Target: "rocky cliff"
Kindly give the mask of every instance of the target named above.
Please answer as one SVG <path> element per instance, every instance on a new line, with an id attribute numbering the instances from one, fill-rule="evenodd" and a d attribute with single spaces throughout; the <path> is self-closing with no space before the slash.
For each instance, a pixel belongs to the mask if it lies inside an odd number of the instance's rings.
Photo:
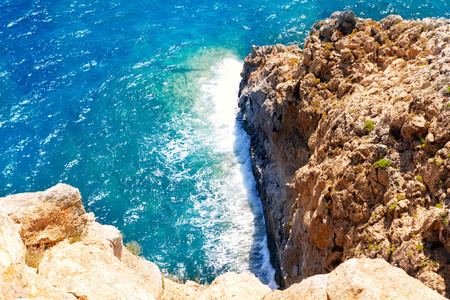
<path id="1" fill-rule="evenodd" d="M 329 19 L 316 22 L 305 42 L 303 50 L 296 46 L 254 46 L 245 61 L 239 95 L 239 105 L 244 123 L 251 138 L 251 153 L 253 169 L 265 213 L 272 262 L 277 272 L 276 278 L 281 287 L 288 287 L 312 275 L 331 272 L 338 266 L 352 258 L 380 258 L 400 268 L 443 295 L 450 296 L 450 227 L 449 221 L 450 178 L 450 19 L 403 20 L 400 16 L 391 15 L 379 22 L 355 17 L 353 12 L 335 12 Z"/>
<path id="2" fill-rule="evenodd" d="M 131 253 L 124 245 L 118 228 L 97 223 L 93 214 L 85 212 L 78 189 L 61 183 L 45 191 L 0 197 L 0 299 L 271 299 L 445 299 L 437 292 L 448 296 L 450 287 L 450 230 L 447 207 L 450 200 L 450 90 L 449 86 L 450 58 L 450 24 L 448 20 L 406 21 L 397 16 L 391 16 L 379 22 L 357 19 L 352 12 L 343 12 L 315 24 L 301 51 L 297 46 L 278 46 L 255 47 L 245 61 L 240 96 L 242 115 L 251 137 L 251 152 L 254 172 L 265 211 L 268 236 L 278 281 L 285 291 L 272 291 L 251 274 L 224 274 L 205 287 L 194 282 L 178 283 L 164 277 L 156 265 Z"/>
<path id="3" fill-rule="evenodd" d="M 81 197 L 77 189 L 63 184 L 58 185 L 43 192 L 21 194 L 0 198 L 0 299 L 64 299 L 68 300 L 165 299 L 196 300 L 219 299 L 275 300 L 280 299 L 375 299 L 398 299 L 399 295 L 404 299 L 433 299 L 440 300 L 444 298 L 424 285 L 419 281 L 410 277 L 401 269 L 392 267 L 384 261 L 367 259 L 351 260 L 341 265 L 330 274 L 314 276 L 284 291 L 272 291 L 264 285 L 252 274 L 242 274 L 228 273 L 217 278 L 208 286 L 200 285 L 194 282 L 178 283 L 164 277 L 156 265 L 140 257 L 133 255 L 123 244 L 120 232 L 115 227 L 96 223 L 93 213 L 86 213 L 81 202 Z"/>

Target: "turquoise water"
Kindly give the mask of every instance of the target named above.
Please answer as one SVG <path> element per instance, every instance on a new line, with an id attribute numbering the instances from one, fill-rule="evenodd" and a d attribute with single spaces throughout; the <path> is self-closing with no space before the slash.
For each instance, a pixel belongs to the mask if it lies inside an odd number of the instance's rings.
<path id="1" fill-rule="evenodd" d="M 449 0 L 401 1 L 310 1 L 149 1 L 143 0 L 113 1 L 40 1 L 0 0 L 0 196 L 15 193 L 42 190 L 62 181 L 79 188 L 86 208 L 96 214 L 99 222 L 117 226 L 123 233 L 125 241 L 137 240 L 142 246 L 144 256 L 157 263 L 164 271 L 182 277 L 208 282 L 226 271 L 253 272 L 274 288 L 273 271 L 269 264 L 262 210 L 257 197 L 248 159 L 248 139 L 236 118 L 236 101 L 242 63 L 252 44 L 301 44 L 315 20 L 327 17 L 335 10 L 352 9 L 358 16 L 379 19 L 389 14 L 400 14 L 405 18 L 450 17 Z"/>

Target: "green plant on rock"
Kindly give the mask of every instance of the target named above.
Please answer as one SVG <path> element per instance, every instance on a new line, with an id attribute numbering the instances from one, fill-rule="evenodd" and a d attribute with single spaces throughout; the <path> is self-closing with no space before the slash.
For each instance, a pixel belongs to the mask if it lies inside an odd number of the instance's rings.
<path id="1" fill-rule="evenodd" d="M 395 202 L 395 203 L 391 205 L 389 209 L 392 211 L 394 211 L 396 207 L 398 202 Z"/>
<path id="2" fill-rule="evenodd" d="M 446 162 L 444 160 L 440 161 L 435 160 L 435 165 L 439 167 L 440 166 L 441 166 Z"/>
<path id="3" fill-rule="evenodd" d="M 141 248 L 141 246 L 136 241 L 132 241 L 125 244 L 126 248 L 133 254 L 137 256 L 138 256 L 142 253 Z"/>
<path id="4" fill-rule="evenodd" d="M 381 168 L 384 168 L 388 166 L 391 166 L 391 162 L 389 160 L 383 159 L 378 160 L 380 161 L 375 162 L 375 166 L 376 165 Z"/>
<path id="5" fill-rule="evenodd" d="M 423 177 L 421 175 L 417 175 L 416 179 L 421 182 L 423 181 Z"/>
<path id="6" fill-rule="evenodd" d="M 441 203 L 437 203 L 436 205 L 436 209 L 437 208 L 443 209 L 443 204 Z"/>
<path id="7" fill-rule="evenodd" d="M 403 200 L 407 198 L 403 195 L 405 194 L 399 194 L 397 197 L 398 200 Z"/>
<path id="8" fill-rule="evenodd" d="M 445 90 L 446 92 L 450 94 L 450 86 L 448 86 Z"/>
<path id="9" fill-rule="evenodd" d="M 419 252 L 424 250 L 422 249 L 424 248 L 423 245 L 419 244 L 418 245 L 417 243 L 416 248 Z"/>
<path id="10" fill-rule="evenodd" d="M 365 122 L 365 126 L 364 128 L 366 131 L 370 131 L 374 129 L 374 125 L 373 121 L 370 120 Z"/>
<path id="11" fill-rule="evenodd" d="M 391 255 L 395 250 L 397 248 L 393 247 L 390 247 L 387 251 L 387 255 Z"/>
<path id="12" fill-rule="evenodd" d="M 421 137 L 420 139 L 422 148 L 425 148 L 426 144 L 426 141 L 424 137 Z"/>
<path id="13" fill-rule="evenodd" d="M 29 267 L 38 269 L 40 263 L 43 258 L 44 254 L 44 251 L 42 247 L 28 247 L 25 254 L 25 262 Z"/>

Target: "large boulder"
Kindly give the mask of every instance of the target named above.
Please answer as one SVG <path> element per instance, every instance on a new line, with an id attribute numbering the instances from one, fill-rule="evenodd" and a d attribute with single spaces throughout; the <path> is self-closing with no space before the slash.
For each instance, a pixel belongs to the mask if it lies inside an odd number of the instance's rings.
<path id="1" fill-rule="evenodd" d="M 155 299 L 159 294 L 154 294 L 155 289 L 147 284 L 146 279 L 142 277 L 136 272 L 123 263 L 109 251 L 105 251 L 95 245 L 91 245 L 80 242 L 72 244 L 66 241 L 58 244 L 46 252 L 44 257 L 38 268 L 38 273 L 49 281 L 53 285 L 72 294 L 81 299 Z M 160 277 L 154 279 L 160 281 Z"/>
<path id="2" fill-rule="evenodd" d="M 165 278 L 165 289 L 162 299 L 204 300 L 215 299 L 219 300 L 234 299 L 239 299 L 258 300 L 262 298 L 271 291 L 269 287 L 261 283 L 262 282 L 252 274 L 238 274 L 231 272 L 218 277 L 208 286 L 200 285 L 191 281 L 181 284 Z"/>
<path id="3" fill-rule="evenodd" d="M 55 243 L 71 236 L 79 235 L 86 222 L 84 215 L 85 211 L 81 201 L 80 193 L 77 189 L 65 184 L 59 184 L 43 192 L 15 194 L 0 199 L 0 211 L 7 215 L 17 223 L 22 224 L 22 229 L 20 233 L 23 241 L 26 246 Z"/>
<path id="4" fill-rule="evenodd" d="M 312 276 L 297 284 L 295 284 L 283 291 L 274 291 L 266 295 L 262 300 L 294 300 L 298 299 L 319 300 L 339 300 L 343 299 L 364 300 L 372 300 L 376 299 L 391 300 L 395 300 L 399 299 L 408 300 L 424 299 L 431 300 L 444 300 L 445 298 L 426 286 L 420 281 L 409 276 L 401 269 L 393 266 L 381 259 L 352 259 L 339 266 L 329 274 Z"/>
<path id="5" fill-rule="evenodd" d="M 345 299 L 366 300 L 380 299 L 389 300 L 395 300 L 400 299 L 409 300 L 423 299 L 434 300 L 442 300 L 447 299 L 426 286 L 418 280 L 408 276 L 404 270 L 392 266 L 382 259 L 364 259 L 352 259 L 341 265 L 328 275 L 327 294 L 329 300 Z"/>
<path id="6" fill-rule="evenodd" d="M 73 300 L 77 299 L 71 294 L 65 293 L 51 285 L 38 275 L 36 274 L 35 270 L 27 266 L 25 262 L 25 257 L 30 255 L 27 251 L 25 246 L 22 241 L 18 232 L 19 228 L 7 215 L 0 214 L 0 299 L 32 298 L 51 299 L 62 299 Z"/>

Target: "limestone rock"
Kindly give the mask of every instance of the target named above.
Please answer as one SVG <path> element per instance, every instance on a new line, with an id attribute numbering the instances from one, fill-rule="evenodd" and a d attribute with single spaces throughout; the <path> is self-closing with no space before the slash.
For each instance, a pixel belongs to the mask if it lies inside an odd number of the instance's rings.
<path id="1" fill-rule="evenodd" d="M 245 59 L 239 95 L 239 106 L 251 140 L 250 149 L 253 170 L 264 211 L 272 262 L 276 270 L 276 281 L 282 287 L 288 287 L 312 275 L 330 272 L 347 260 L 360 257 L 381 258 L 406 270 L 408 274 L 420 280 L 443 295 L 450 295 L 450 256 L 448 244 L 448 206 L 450 202 L 450 107 L 450 95 L 447 91 L 450 56 L 447 45 L 450 38 L 450 19 L 405 21 L 399 16 L 388 16 L 380 22 L 358 18 L 351 12 L 337 12 L 327 19 L 315 23 L 301 50 L 296 47 L 264 46 Z"/>
<path id="2" fill-rule="evenodd" d="M 204 290 L 199 299 L 205 300 L 210 299 L 234 299 L 232 298 L 241 299 L 252 299 L 256 300 L 261 298 L 270 291 L 270 288 L 263 284 L 252 274 L 245 274 L 227 273 L 220 276 L 214 280 L 208 288 Z"/>
<path id="3" fill-rule="evenodd" d="M 38 269 L 38 273 L 49 281 L 53 285 L 78 297 L 84 297 L 88 299 L 157 299 L 151 293 L 155 291 L 146 285 L 146 281 L 133 270 L 122 263 L 119 259 L 109 252 L 98 248 L 94 245 L 85 244 L 82 242 L 71 244 L 67 242 L 62 242 L 47 251 Z"/>
<path id="4" fill-rule="evenodd" d="M 204 300 L 249 299 L 258 300 L 263 298 L 263 296 L 270 292 L 270 288 L 263 284 L 252 274 L 238 274 L 230 272 L 216 278 L 210 285 L 206 287 L 192 282 L 187 284 L 179 284 L 167 279 L 164 280 L 166 288 L 162 299 L 193 299 Z"/>
<path id="5" fill-rule="evenodd" d="M 69 294 L 64 293 L 51 285 L 35 273 L 35 270 L 29 267 L 25 263 L 26 249 L 21 239 L 18 231 L 19 227 L 6 215 L 0 214 L 0 299 L 32 298 L 53 299 L 62 299 L 73 300 L 76 298 Z"/>
<path id="6" fill-rule="evenodd" d="M 404 299 L 406 300 L 427 299 L 431 300 L 446 299 L 426 286 L 418 280 L 410 277 L 402 269 L 393 267 L 385 261 L 381 259 L 352 259 L 341 265 L 328 275 L 327 291 L 328 299 L 332 300 L 345 299 L 365 300 L 382 299 L 391 300 Z"/>
<path id="7" fill-rule="evenodd" d="M 351 259 L 341 264 L 329 274 L 316 275 L 303 280 L 299 283 L 293 285 L 287 289 L 282 291 L 272 291 L 265 296 L 262 300 L 287 300 L 304 299 L 330 300 L 351 299 L 360 300 L 387 299 L 385 300 L 409 299 L 413 300 L 418 299 L 446 299 L 422 283 L 418 280 L 408 276 L 404 270 L 393 266 L 381 259 L 366 259 Z"/>
<path id="8" fill-rule="evenodd" d="M 262 300 L 294 300 L 298 299 L 319 300 L 327 300 L 327 291 L 328 273 L 323 275 L 316 275 L 303 280 L 299 283 L 293 285 L 287 289 L 283 291 L 278 290 L 270 293 L 265 296 Z"/>
<path id="9" fill-rule="evenodd" d="M 0 272 L 1 276 L 0 291 L 5 298 L 30 298 L 61 299 L 120 299 L 155 299 L 163 292 L 162 276 L 157 266 L 150 262 L 134 255 L 124 248 L 120 231 L 115 227 L 96 223 L 93 213 L 85 214 L 78 189 L 62 184 L 58 185 L 43 192 L 20 194 L 0 198 Z M 25 256 L 28 256 L 28 262 L 33 268 L 26 265 Z"/>
<path id="10" fill-rule="evenodd" d="M 79 190 L 64 184 L 59 184 L 43 192 L 18 194 L 0 198 L 1 206 L 0 211 L 8 215 L 17 223 L 22 224 L 21 236 L 26 246 L 53 243 L 60 241 L 70 236 L 79 234 L 86 221 L 84 218 L 85 211 L 82 205 L 81 198 Z"/>

